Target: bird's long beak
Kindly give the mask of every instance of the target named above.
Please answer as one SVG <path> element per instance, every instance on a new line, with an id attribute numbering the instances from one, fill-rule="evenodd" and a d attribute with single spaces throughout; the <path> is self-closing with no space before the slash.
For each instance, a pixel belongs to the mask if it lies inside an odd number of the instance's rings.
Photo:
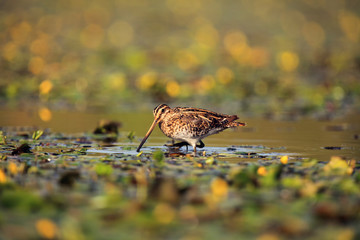
<path id="1" fill-rule="evenodd" d="M 156 120 L 155 118 L 154 120 L 148 131 L 138 147 L 136 151 L 139 152 L 141 148 L 148 138 L 156 125 L 158 122 L 157 118 Z"/>

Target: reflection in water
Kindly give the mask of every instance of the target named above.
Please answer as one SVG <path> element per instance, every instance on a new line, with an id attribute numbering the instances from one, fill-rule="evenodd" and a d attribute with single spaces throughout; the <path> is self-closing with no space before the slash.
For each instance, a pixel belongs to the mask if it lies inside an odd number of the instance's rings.
<path id="1" fill-rule="evenodd" d="M 207 147 L 251 146 L 263 145 L 267 148 L 263 151 L 270 152 L 273 147 L 278 152 L 297 154 L 305 157 L 316 158 L 320 160 L 327 161 L 334 155 L 340 156 L 350 159 L 354 158 L 358 160 L 360 156 L 359 138 L 357 137 L 360 133 L 360 128 L 359 115 L 354 114 L 347 116 L 342 119 L 338 119 L 331 121 L 320 121 L 312 119 L 306 119 L 295 121 L 276 121 L 257 118 L 244 118 L 240 119 L 247 123 L 247 127 L 235 130 L 227 130 L 219 134 L 213 136 L 207 137 L 204 141 Z M 120 134 L 127 134 L 131 131 L 135 132 L 136 137 L 134 141 L 136 144 L 146 132 L 148 125 L 152 122 L 153 117 L 151 112 L 144 113 L 138 112 L 133 113 L 129 112 L 110 114 L 106 114 L 75 112 L 52 112 L 52 116 L 51 120 L 46 122 L 42 121 L 36 112 L 0 110 L 0 127 L 11 126 L 35 126 L 39 128 L 49 128 L 54 132 L 73 133 L 92 132 L 97 126 L 99 121 L 103 119 L 121 122 Z M 160 130 L 156 128 L 146 144 L 148 146 L 163 146 L 169 139 L 162 134 Z"/>

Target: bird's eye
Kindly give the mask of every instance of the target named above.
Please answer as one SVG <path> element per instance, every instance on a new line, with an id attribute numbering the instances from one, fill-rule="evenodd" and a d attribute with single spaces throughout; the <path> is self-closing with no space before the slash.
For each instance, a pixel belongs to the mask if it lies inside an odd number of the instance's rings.
<path id="1" fill-rule="evenodd" d="M 161 113 L 164 113 L 165 109 L 163 109 L 162 108 Z"/>

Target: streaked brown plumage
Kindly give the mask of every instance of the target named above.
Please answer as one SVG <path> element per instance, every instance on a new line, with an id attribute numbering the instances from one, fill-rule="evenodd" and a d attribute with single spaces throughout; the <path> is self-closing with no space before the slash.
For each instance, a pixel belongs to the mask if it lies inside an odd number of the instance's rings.
<path id="1" fill-rule="evenodd" d="M 160 129 L 166 136 L 175 140 L 186 142 L 194 148 L 194 152 L 196 153 L 196 144 L 200 141 L 200 147 L 204 146 L 201 140 L 202 139 L 210 135 L 216 134 L 226 129 L 241 126 L 245 126 L 245 123 L 235 122 L 238 118 L 236 115 L 231 115 L 221 114 L 204 109 L 187 107 L 179 107 L 171 108 L 165 104 L 159 104 L 153 111 L 154 117 L 154 121 L 137 149 L 138 153 L 156 125 L 157 123 Z"/>

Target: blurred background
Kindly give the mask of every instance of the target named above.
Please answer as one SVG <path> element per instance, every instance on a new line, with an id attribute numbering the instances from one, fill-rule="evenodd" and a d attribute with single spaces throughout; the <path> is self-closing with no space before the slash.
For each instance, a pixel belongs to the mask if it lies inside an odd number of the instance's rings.
<path id="1" fill-rule="evenodd" d="M 294 115 L 326 114 L 360 109 L 360 2 L 348 0 L 308 0 L 290 1 L 268 0 L 251 1 L 227 0 L 222 1 L 208 0 L 112 0 L 102 1 L 76 0 L 41 1 L 36 0 L 3 0 L 0 4 L 0 102 L 3 109 L 35 109 L 43 121 L 51 120 L 51 111 L 63 110 L 112 112 L 117 111 L 135 111 L 153 108 L 158 102 L 166 102 L 173 106 L 185 105 L 246 114 L 270 116 L 283 113 Z"/>

